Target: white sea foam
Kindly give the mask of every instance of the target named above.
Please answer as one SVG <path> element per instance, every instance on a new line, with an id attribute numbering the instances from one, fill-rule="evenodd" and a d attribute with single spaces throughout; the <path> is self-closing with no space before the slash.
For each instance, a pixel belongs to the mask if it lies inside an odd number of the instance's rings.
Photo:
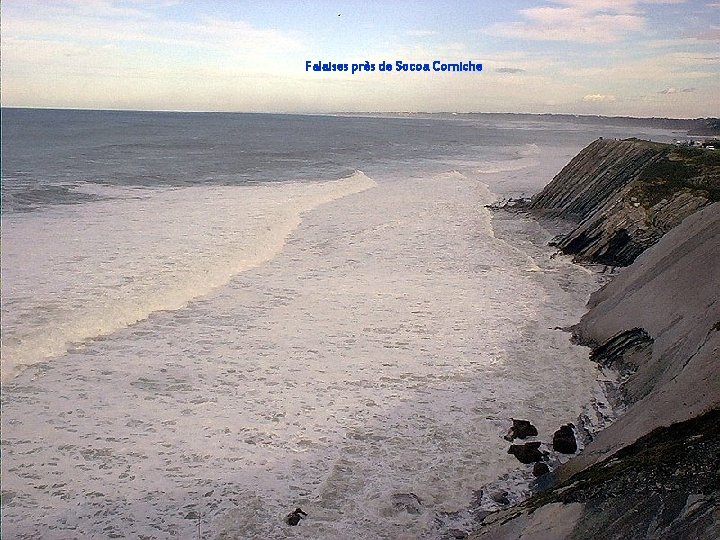
<path id="1" fill-rule="evenodd" d="M 490 160 L 456 160 L 452 162 L 465 167 L 470 167 L 476 174 L 491 175 L 495 175 L 499 173 L 504 173 L 522 171 L 537 167 L 541 162 L 540 156 L 543 152 L 539 146 L 535 144 L 527 144 L 519 147 L 501 147 L 496 151 L 497 158 Z"/>
<path id="2" fill-rule="evenodd" d="M 521 147 L 519 151 L 520 155 L 529 156 L 538 156 L 542 154 L 541 148 L 537 144 L 532 143 L 526 144 Z"/>
<path id="3" fill-rule="evenodd" d="M 526 157 L 511 160 L 495 161 L 485 161 L 478 164 L 477 172 L 483 174 L 493 174 L 498 173 L 518 171 L 532 167 L 538 164 L 538 161 L 532 158 Z"/>
<path id="4" fill-rule="evenodd" d="M 57 207 L 42 214 L 33 213 L 4 216 L 2 226 L 3 268 L 2 291 L 3 305 L 2 368 L 3 382 L 15 375 L 19 367 L 33 364 L 66 352 L 70 344 L 105 335 L 144 319 L 155 311 L 179 309 L 189 301 L 227 283 L 235 274 L 263 263 L 279 253 L 288 236 L 299 224 L 301 214 L 324 203 L 374 186 L 374 180 L 357 171 L 352 177 L 326 182 L 282 183 L 232 187 L 191 187 L 158 191 L 114 187 L 94 188 L 93 194 L 114 198 L 78 205 Z"/>
<path id="5" fill-rule="evenodd" d="M 18 376 L 3 392 L 3 522 L 5 535 L 49 538 L 129 536 L 197 538 L 198 515 L 204 538 L 417 538 L 433 534 L 436 512 L 460 510 L 470 502 L 473 490 L 519 466 L 502 439 L 511 417 L 530 418 L 545 438 L 559 425 L 577 417 L 595 386 L 595 370 L 557 327 L 576 321 L 586 300 L 573 284 L 589 278 L 562 258 L 550 260 L 518 243 L 496 236 L 487 205 L 494 197 L 478 179 L 454 172 L 433 177 L 379 178 L 377 187 L 323 206 L 307 214 L 276 257 L 235 276 L 225 285 L 173 312 L 163 311 Z M 190 230 L 174 239 L 196 254 L 216 235 L 229 235 L 211 251 L 217 259 L 239 239 L 233 208 L 259 211 L 252 238 L 265 238 L 263 213 L 283 216 L 290 198 L 297 206 L 315 186 L 277 186 L 285 195 L 280 201 L 273 188 L 215 191 L 213 201 L 187 201 L 187 191 L 167 192 L 162 197 L 179 197 L 186 212 L 194 206 L 207 208 L 193 218 L 203 229 L 201 246 Z M 395 504 L 394 494 L 413 493 L 421 500 L 417 514 Z M 297 528 L 284 525 L 283 516 L 298 505 L 310 515 Z M 166 249 L 158 238 L 136 239 Z M 167 221 L 154 221 L 156 229 L 165 229 Z M 208 207 L 223 209 L 213 216 Z"/>

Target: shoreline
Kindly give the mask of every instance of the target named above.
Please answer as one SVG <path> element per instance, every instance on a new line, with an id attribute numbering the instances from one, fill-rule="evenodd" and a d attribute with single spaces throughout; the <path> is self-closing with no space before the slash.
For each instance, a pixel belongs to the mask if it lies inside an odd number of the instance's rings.
<path id="1" fill-rule="evenodd" d="M 466 508 L 453 512 L 436 512 L 434 529 L 428 532 L 428 538 L 467 538 L 487 517 L 524 503 L 536 495 L 549 489 L 559 481 L 554 472 L 579 456 L 596 435 L 611 425 L 625 411 L 625 404 L 612 400 L 622 384 L 617 373 L 592 362 L 589 350 L 585 361 L 598 367 L 595 391 L 588 395 L 588 400 L 578 415 L 564 420 L 577 426 L 576 439 L 579 451 L 572 455 L 558 453 L 552 450 L 552 432 L 542 431 L 537 435 L 522 440 L 516 439 L 516 443 L 537 441 L 542 442 L 540 450 L 548 455 L 543 462 L 550 466 L 550 473 L 537 478 L 533 473 L 533 464 L 525 465 L 518 461 L 516 468 L 478 487 L 474 492 L 470 503 Z M 496 237 L 528 254 L 539 266 L 539 272 L 554 274 L 559 271 L 554 266 L 560 261 L 569 266 L 576 272 L 593 275 L 593 286 L 585 285 L 582 290 L 588 302 L 591 296 L 612 280 L 614 275 L 601 265 L 574 263 L 568 255 L 560 254 L 559 258 L 548 249 L 548 241 L 560 234 L 569 232 L 573 223 L 539 217 L 521 209 L 501 208 L 489 205 L 492 226 Z M 588 347 L 574 341 L 573 328 L 582 317 L 578 317 L 572 325 L 565 327 L 555 327 L 576 347 Z M 523 418 L 535 425 L 540 418 L 529 413 Z M 511 444 L 498 434 L 497 445 L 506 448 Z M 512 425 L 511 419 L 507 418 L 507 429 Z"/>
<path id="2" fill-rule="evenodd" d="M 491 195 L 472 178 L 449 184 L 447 172 L 432 178 L 409 178 L 332 203 L 321 212 L 311 212 L 278 259 L 234 281 L 233 285 L 182 313 L 165 312 L 103 344 L 91 346 L 101 365 L 89 370 L 81 356 L 71 353 L 65 371 L 56 366 L 38 383 L 31 396 L 18 397 L 40 402 L 43 388 L 63 388 L 57 411 L 37 416 L 39 428 L 52 424 L 72 443 L 105 434 L 105 440 L 56 449 L 65 468 L 97 459 L 103 465 L 87 474 L 131 473 L 139 466 L 167 484 L 162 498 L 124 480 L 109 479 L 121 496 L 141 495 L 155 506 L 164 528 L 177 531 L 188 525 L 173 509 L 189 506 L 209 517 L 208 530 L 252 531 L 284 529 L 285 504 L 297 503 L 310 514 L 300 530 L 305 534 L 345 531 L 376 516 L 369 536 L 402 525 L 431 535 L 433 523 L 463 519 L 455 511 L 478 484 L 486 486 L 485 503 L 495 495 L 486 477 L 515 486 L 530 472 L 506 454 L 502 436 L 512 417 L 535 420 L 544 438 L 578 415 L 597 416 L 586 404 L 592 404 L 598 368 L 581 358 L 567 331 L 587 315 L 587 298 L 607 277 L 552 253 L 545 242 L 552 232 L 530 216 L 503 220 L 477 208 Z M 93 490 L 66 487 L 65 500 L 86 502 L 77 512 L 102 508 L 106 516 L 120 516 L 138 531 L 144 527 L 113 493 L 91 500 Z M 26 436 L 17 442 L 16 456 L 43 473 L 54 443 L 32 449 Z M 207 340 L 208 315 L 224 314 L 224 326 L 241 356 Z M 240 486 L 250 491 L 270 477 L 279 487 L 249 500 L 251 516 L 231 498 Z M 181 436 L 191 429 L 222 445 L 217 455 L 209 455 L 202 439 L 192 445 Z M 330 353 L 306 370 L 287 360 L 308 361 L 307 349 L 316 353 L 328 347 L 322 336 L 332 338 Z M 77 514 L 80 527 L 117 526 L 116 519 Z M 406 319 L 390 329 L 385 317 L 375 315 L 379 304 L 394 315 L 407 306 Z M 146 456 L 127 455 L 122 440 L 146 441 Z M 281 449 L 288 457 L 264 473 L 269 455 L 263 448 Z M 257 457 L 247 474 L 221 457 L 250 458 Z M 346 306 L 361 307 L 365 318 L 362 337 Z M 352 380 L 333 360 L 344 357 L 356 359 Z M 159 340 L 143 338 L 136 330 L 178 343 L 172 356 Z M 368 513 L 350 522 L 339 508 L 360 508 Z M 33 482 L 3 512 L 35 495 Z M 363 506 L 357 506 L 356 494 L 366 486 L 373 486 Z M 177 431 L 177 447 L 162 446 L 162 457 L 153 452 Z M 246 403 L 264 401 L 251 416 L 239 397 L 246 394 Z M 238 332 L 238 324 L 256 314 L 256 324 Z M 478 333 L 491 312 L 498 316 L 495 324 Z M 81 419 L 107 417 L 103 428 Z M 326 430 L 306 431 L 306 427 L 324 423 Z M 147 406 L 148 399 L 159 400 L 162 409 Z M 572 394 L 555 392 L 576 383 Z M 296 384 L 314 389 L 296 394 Z M 275 343 L 278 327 L 287 338 Z M 344 453 L 322 453 L 339 445 Z M 427 328 L 442 330 L 431 340 Z M 444 345 L 441 335 L 459 338 Z M 428 484 L 420 470 L 435 475 Z M 384 209 L 368 216 L 363 208 Z M 426 310 L 431 290 L 434 310 Z M 404 207 L 411 193 L 416 205 Z M 218 360 L 209 366 L 203 362 L 207 356 Z M 297 433 L 280 441 L 277 434 Z M 298 275 L 307 285 L 299 289 Z M 348 422 L 347 411 L 357 411 Z"/>
<path id="3" fill-rule="evenodd" d="M 461 179 L 456 172 L 431 177 L 410 177 L 340 200 L 308 214 L 279 257 L 233 281 L 233 285 L 181 312 L 165 312 L 54 364 L 29 389 L 12 385 L 5 421 L 20 420 L 8 433 L 7 488 L 17 495 L 3 508 L 9 530 L 48 531 L 57 527 L 57 514 L 72 511 L 77 531 L 90 533 L 112 526 L 146 534 L 154 522 L 163 531 L 184 531 L 190 525 L 178 511 L 188 505 L 203 515 L 203 529 L 243 537 L 265 530 L 278 535 L 287 529 L 282 517 L 298 505 L 310 515 L 297 530 L 318 537 L 375 537 L 391 534 L 407 524 L 420 537 L 435 509 L 454 510 L 464 505 L 474 487 L 514 467 L 513 458 L 491 444 L 503 427 L 506 406 L 520 412 L 542 392 L 550 426 L 584 398 L 584 383 L 570 396 L 551 396 L 554 375 L 547 371 L 539 388 L 518 354 L 520 342 L 551 336 L 550 343 L 564 352 L 572 347 L 537 316 L 550 299 L 539 285 L 543 277 L 528 256 L 489 233 L 486 212 L 476 212 L 491 196 L 473 179 Z M 56 491 L 34 488 L 57 470 L 70 471 L 80 467 L 72 482 Z M 394 495 L 415 492 L 424 502 L 419 515 L 397 508 Z M 218 340 L 208 340 L 208 323 L 223 315 Z M 37 517 L 26 507 L 34 501 L 57 509 Z M 56 439 L 39 446 L 35 437 L 50 425 Z M 568 379 L 587 380 L 587 370 L 573 368 L 567 360 Z M 38 479 L 14 481 L 31 466 Z M 538 366 L 549 364 L 539 346 L 534 352 Z M 138 472 L 148 479 L 147 487 L 132 479 Z M 552 302 L 561 317 L 563 301 Z M 225 342 L 242 352 L 229 354 Z M 371 520 L 369 531 L 355 528 Z M 99 484 L 113 486 L 108 493 Z"/>
<path id="4" fill-rule="evenodd" d="M 720 179 L 720 171 L 706 159 L 713 156 L 706 153 L 704 167 L 702 188 L 693 193 L 695 207 L 677 206 L 677 216 L 666 212 L 664 220 L 675 225 L 645 244 L 639 255 L 617 249 L 619 265 L 626 267 L 591 295 L 585 314 L 570 329 L 575 343 L 591 347 L 590 359 L 600 370 L 616 372 L 618 384 L 605 393 L 619 413 L 613 422 L 599 430 L 587 446 L 556 469 L 553 478 L 524 501 L 488 515 L 481 515 L 469 539 L 596 538 L 601 529 L 604 538 L 633 539 L 677 537 L 714 538 L 720 533 L 717 519 L 719 487 L 711 480 L 718 470 L 720 441 L 720 390 L 717 360 L 720 347 L 720 309 L 716 298 L 720 285 L 714 270 L 720 267 L 720 203 L 713 203 L 712 194 Z M 651 156 L 647 163 L 634 170 L 635 157 L 621 157 L 615 163 L 615 189 L 599 188 L 601 175 L 592 170 L 597 164 L 592 155 L 594 142 L 574 158 L 543 191 L 519 207 L 539 220 L 549 213 L 563 218 L 562 210 L 552 207 L 538 208 L 538 200 L 566 201 L 587 213 L 576 228 L 563 236 L 571 238 L 592 219 L 610 232 L 596 235 L 595 242 L 611 237 L 614 223 L 641 220 L 636 199 L 628 197 L 629 204 L 623 208 L 620 197 L 639 182 L 648 182 L 645 170 L 661 157 Z M 609 143 L 633 151 L 647 152 L 643 141 L 626 142 Z M 672 208 L 673 200 L 689 196 L 678 188 L 657 204 Z M 610 261 L 600 248 L 589 242 L 587 252 Z M 573 244 L 560 240 L 560 250 L 573 257 Z M 605 190 L 597 199 L 589 199 L 587 192 Z M 573 199 L 567 196 L 570 189 L 584 191 Z M 651 216 L 657 207 L 649 206 L 645 211 Z M 603 204 L 612 197 L 613 207 Z M 651 180 L 662 185 L 662 178 Z"/>

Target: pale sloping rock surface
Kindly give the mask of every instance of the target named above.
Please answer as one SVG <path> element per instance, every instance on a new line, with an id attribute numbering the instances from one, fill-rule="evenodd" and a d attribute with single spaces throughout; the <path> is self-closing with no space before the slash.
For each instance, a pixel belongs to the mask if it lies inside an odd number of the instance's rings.
<path id="1" fill-rule="evenodd" d="M 578 341 L 596 348 L 613 343 L 611 355 L 625 371 L 624 391 L 630 401 L 626 413 L 589 443 L 581 454 L 556 470 L 556 485 L 519 505 L 488 516 L 471 538 L 564 539 L 686 539 L 715 540 L 720 534 L 720 356 L 720 203 L 714 203 L 688 216 L 644 252 L 609 284 L 591 296 L 589 311 L 573 330 Z"/>

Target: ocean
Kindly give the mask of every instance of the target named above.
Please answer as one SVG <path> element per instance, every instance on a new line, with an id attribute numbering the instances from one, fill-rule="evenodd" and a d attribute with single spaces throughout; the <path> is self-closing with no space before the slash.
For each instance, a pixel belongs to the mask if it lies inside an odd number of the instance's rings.
<path id="1" fill-rule="evenodd" d="M 537 192 L 582 148 L 597 137 L 638 137 L 670 141 L 676 134 L 649 128 L 626 128 L 601 119 L 595 124 L 441 115 L 409 117 L 335 116 L 2 109 L 2 538 L 437 538 L 448 526 L 464 527 L 466 510 L 485 485 L 506 485 L 510 499 L 521 496 L 531 475 L 508 451 L 504 436 L 512 417 L 531 419 L 546 440 L 560 424 L 573 421 L 602 401 L 595 368 L 562 328 L 577 322 L 600 277 L 544 246 L 551 233 L 528 218 L 493 215 L 484 205 Z M 299 506 L 309 515 L 294 528 L 284 523 L 284 516 Z"/>

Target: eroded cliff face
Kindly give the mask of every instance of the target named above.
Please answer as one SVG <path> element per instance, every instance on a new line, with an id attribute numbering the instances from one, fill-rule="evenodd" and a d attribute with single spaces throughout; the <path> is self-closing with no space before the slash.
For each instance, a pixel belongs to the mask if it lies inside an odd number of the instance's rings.
<path id="1" fill-rule="evenodd" d="M 720 204 L 711 202 L 718 198 L 716 155 L 671 147 L 662 151 L 638 173 L 635 168 L 622 187 L 602 188 L 606 201 L 599 200 L 590 185 L 582 189 L 561 173 L 531 204 L 566 201 L 557 215 L 567 218 L 566 208 L 583 208 L 586 214 L 574 231 L 563 240 L 593 261 L 603 252 L 633 263 L 590 298 L 589 311 L 572 331 L 578 341 L 592 348 L 591 359 L 622 374 L 622 393 L 628 410 L 584 448 L 583 452 L 554 471 L 554 485 L 521 504 L 488 516 L 471 538 L 544 539 L 714 539 L 720 537 Z M 624 148 L 629 160 L 636 159 L 628 141 L 597 141 L 583 151 L 587 170 L 592 167 L 588 153 Z M 632 251 L 607 250 L 621 229 L 635 246 Z M 595 176 L 583 173 L 582 181 L 593 185 Z M 583 233 L 589 241 L 578 248 Z M 580 178 L 577 167 L 572 178 Z"/>
<path id="2" fill-rule="evenodd" d="M 598 139 L 590 144 L 566 165 L 542 191 L 532 199 L 529 208 L 538 213 L 548 216 L 580 221 L 592 215 L 610 199 L 628 184 L 638 177 L 645 168 L 662 157 L 666 145 L 649 143 L 641 144 L 634 140 L 622 141 L 607 139 Z"/>
<path id="3" fill-rule="evenodd" d="M 564 168 L 542 192 L 532 199 L 528 208 L 536 214 L 576 221 L 578 226 L 555 243 L 564 253 L 575 255 L 575 261 L 627 267 L 635 258 L 688 216 L 720 199 L 720 152 L 674 146 L 633 139 L 620 141 L 600 139 L 590 144 Z"/>
<path id="4" fill-rule="evenodd" d="M 613 353 L 616 362 L 627 366 L 628 377 L 622 386 L 630 404 L 627 412 L 600 434 L 584 452 L 561 472 L 562 478 L 606 458 L 641 435 L 659 427 L 690 419 L 720 406 L 720 203 L 716 203 L 689 217 L 604 287 L 591 296 L 588 312 L 573 330 L 579 341 L 594 348 L 593 357 L 602 362 L 603 351 L 629 332 L 639 337 L 620 344 Z"/>

